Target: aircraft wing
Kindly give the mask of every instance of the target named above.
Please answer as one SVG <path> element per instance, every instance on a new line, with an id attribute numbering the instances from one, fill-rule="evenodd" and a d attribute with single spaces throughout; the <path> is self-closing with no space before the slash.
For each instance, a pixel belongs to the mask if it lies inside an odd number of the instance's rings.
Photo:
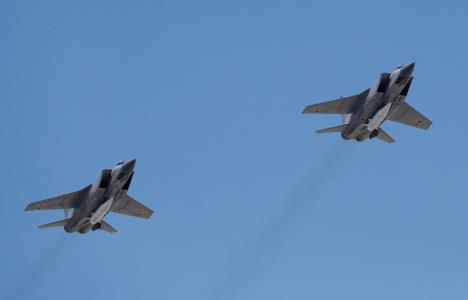
<path id="1" fill-rule="evenodd" d="M 363 92 L 359 94 L 351 96 L 329 101 L 311 105 L 306 106 L 303 112 L 304 114 L 308 113 L 325 114 L 346 114 L 353 113 L 360 103 L 362 103 L 368 95 L 369 89 L 368 89 Z"/>
<path id="2" fill-rule="evenodd" d="M 30 203 L 25 209 L 26 211 L 33 210 L 40 210 L 59 209 L 63 209 L 74 208 L 79 202 L 82 198 L 89 190 L 91 188 L 91 184 L 83 189 L 78 191 L 65 194 L 47 199 L 35 202 Z"/>
<path id="3" fill-rule="evenodd" d="M 410 126 L 423 129 L 427 129 L 432 125 L 432 121 L 427 118 L 405 102 L 401 102 L 396 108 L 396 110 L 390 115 L 388 119 L 397 122 Z"/>
<path id="4" fill-rule="evenodd" d="M 131 216 L 139 217 L 144 218 L 150 218 L 153 213 L 153 211 L 128 195 L 124 194 L 118 198 L 116 205 L 112 208 L 112 212 L 119 213 Z"/>

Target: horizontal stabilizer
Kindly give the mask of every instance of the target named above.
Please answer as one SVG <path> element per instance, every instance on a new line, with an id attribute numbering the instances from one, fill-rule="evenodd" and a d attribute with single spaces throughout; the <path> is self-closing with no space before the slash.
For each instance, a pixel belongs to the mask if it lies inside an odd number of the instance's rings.
<path id="1" fill-rule="evenodd" d="M 328 128 L 317 130 L 316 133 L 328 133 L 341 132 L 346 129 L 347 125 L 348 124 L 344 124 L 340 125 Z"/>
<path id="2" fill-rule="evenodd" d="M 103 220 L 102 220 L 100 228 L 102 230 L 110 233 L 114 233 L 118 231 L 110 225 L 110 224 Z"/>
<path id="3" fill-rule="evenodd" d="M 43 229 L 55 227 L 61 227 L 65 225 L 69 220 L 70 219 L 66 219 L 58 221 L 57 221 L 50 223 L 42 225 L 39 226 L 40 229 Z"/>
<path id="4" fill-rule="evenodd" d="M 395 141 L 392 137 L 385 132 L 382 128 L 379 128 L 378 131 L 377 138 L 388 143 L 394 143 Z"/>

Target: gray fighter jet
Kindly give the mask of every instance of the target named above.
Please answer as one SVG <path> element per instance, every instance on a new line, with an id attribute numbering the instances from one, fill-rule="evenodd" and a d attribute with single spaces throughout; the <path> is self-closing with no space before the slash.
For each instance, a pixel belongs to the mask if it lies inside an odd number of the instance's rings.
<path id="1" fill-rule="evenodd" d="M 136 160 L 122 161 L 118 163 L 111 169 L 106 169 L 102 170 L 95 183 L 89 185 L 81 190 L 40 201 L 31 203 L 26 207 L 26 211 L 33 210 L 64 209 L 66 219 L 39 226 L 39 228 L 46 228 L 63 226 L 66 232 L 73 232 L 86 233 L 91 230 L 95 230 L 100 229 L 112 233 L 117 231 L 103 219 L 110 212 L 114 212 L 142 218 L 148 218 L 152 215 L 153 211 L 140 203 L 127 194 L 134 172 Z"/>
<path id="2" fill-rule="evenodd" d="M 415 62 L 405 65 L 400 65 L 390 73 L 382 73 L 371 88 L 359 94 L 330 101 L 307 106 L 302 113 L 323 114 L 342 114 L 343 124 L 334 127 L 318 130 L 317 133 L 341 132 L 341 135 L 345 140 L 354 139 L 360 142 L 370 138 L 376 137 L 388 143 L 393 143 L 394 139 L 387 134 L 381 127 L 382 124 L 386 119 L 410 126 L 425 129 L 429 128 L 432 122 L 409 105 L 405 101 L 413 78 L 412 74 L 415 66 Z"/>

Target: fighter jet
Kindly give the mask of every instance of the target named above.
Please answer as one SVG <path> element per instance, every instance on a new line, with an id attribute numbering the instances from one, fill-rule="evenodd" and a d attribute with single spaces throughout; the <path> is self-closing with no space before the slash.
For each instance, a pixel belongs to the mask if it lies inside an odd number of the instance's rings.
<path id="1" fill-rule="evenodd" d="M 127 194 L 129 188 L 133 177 L 136 159 L 127 161 L 121 161 L 115 165 L 112 169 L 104 169 L 93 184 L 91 184 L 80 190 L 44 200 L 31 203 L 26 207 L 25 211 L 36 210 L 59 209 L 64 209 L 65 213 L 65 219 L 39 226 L 39 228 L 47 228 L 63 226 L 65 231 L 69 233 L 78 232 L 82 234 L 100 229 L 107 232 L 113 233 L 117 231 L 103 219 L 110 212 L 114 212 L 142 218 L 148 218 L 152 215 L 153 211 L 140 203 Z"/>
<path id="2" fill-rule="evenodd" d="M 343 124 L 337 126 L 316 131 L 318 133 L 340 132 L 343 139 L 347 140 L 354 139 L 360 142 L 370 138 L 377 138 L 389 143 L 396 142 L 380 127 L 385 120 L 390 120 L 418 128 L 427 129 L 431 126 L 432 122 L 408 104 L 405 100 L 411 85 L 415 63 L 397 66 L 391 73 L 382 73 L 375 82 L 371 88 L 366 90 L 359 94 L 334 100 L 311 105 L 307 106 L 302 113 L 309 114 L 342 114 Z"/>

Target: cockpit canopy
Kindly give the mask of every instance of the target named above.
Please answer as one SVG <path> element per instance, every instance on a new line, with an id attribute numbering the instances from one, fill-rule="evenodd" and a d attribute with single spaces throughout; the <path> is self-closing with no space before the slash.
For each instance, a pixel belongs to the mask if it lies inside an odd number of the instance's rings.
<path id="1" fill-rule="evenodd" d="M 121 160 L 122 161 L 120 161 L 115 165 L 119 166 L 117 165 L 121 165 L 125 162 Z"/>

